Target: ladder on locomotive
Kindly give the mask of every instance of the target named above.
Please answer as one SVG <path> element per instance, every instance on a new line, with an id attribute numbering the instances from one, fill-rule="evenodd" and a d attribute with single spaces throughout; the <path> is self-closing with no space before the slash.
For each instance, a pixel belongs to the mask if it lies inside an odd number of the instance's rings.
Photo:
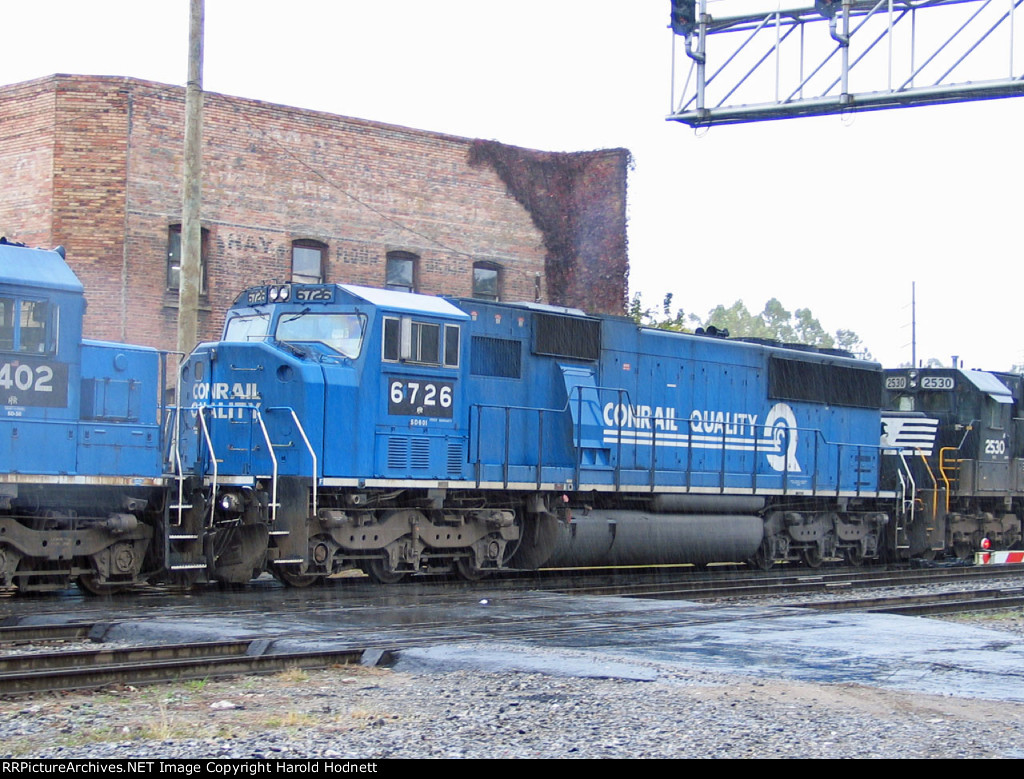
<path id="1" fill-rule="evenodd" d="M 942 478 L 941 486 L 928 460 L 928 455 L 923 450 L 914 448 L 912 456 L 919 458 L 930 482 L 930 486 L 922 486 L 918 485 L 904 451 L 898 452 L 902 468 L 898 473 L 901 485 L 900 495 L 901 509 L 896 516 L 896 551 L 911 549 L 908 528 L 916 522 L 919 510 L 925 514 L 925 520 L 931 523 L 926 529 L 930 536 L 938 518 L 940 499 L 944 505 L 943 516 L 948 512 L 950 495 L 959 473 L 959 460 L 945 462 L 943 454 L 947 449 L 940 450 L 939 465 L 939 474 Z M 933 551 L 941 551 L 941 547 L 936 547 Z M 959 451 L 951 447 L 948 451 Z"/>
<path id="2" fill-rule="evenodd" d="M 182 548 L 192 545 L 202 549 L 202 534 L 214 527 L 219 476 L 218 468 L 223 459 L 217 456 L 206 415 L 214 409 L 230 411 L 228 424 L 257 424 L 271 461 L 271 496 L 269 506 L 270 537 L 287 536 L 289 531 L 276 528 L 278 503 L 279 464 L 275 449 L 294 446 L 294 441 L 275 444 L 270 437 L 261 408 L 255 405 L 234 403 L 213 406 L 196 404 L 186 410 L 195 413 L 211 467 L 209 509 L 200 528 L 185 527 L 185 513 L 193 509 L 192 504 L 186 502 L 185 487 L 187 479 L 194 474 L 187 474 L 182 462 L 180 447 L 180 408 L 175 407 L 174 432 L 171 438 L 171 458 L 176 488 L 176 502 L 168 506 L 167 531 L 165 535 L 165 561 L 169 571 L 184 571 L 207 568 L 206 559 L 196 559 L 196 552 L 182 554 Z M 291 407 L 270 407 L 265 412 L 288 412 L 311 458 L 312 463 L 311 490 L 313 516 L 318 512 L 318 483 L 319 479 L 318 458 L 296 413 Z M 276 559 L 275 564 L 301 564 L 301 560 Z M 198 446 L 197 463 L 202 461 L 202 449 Z"/>

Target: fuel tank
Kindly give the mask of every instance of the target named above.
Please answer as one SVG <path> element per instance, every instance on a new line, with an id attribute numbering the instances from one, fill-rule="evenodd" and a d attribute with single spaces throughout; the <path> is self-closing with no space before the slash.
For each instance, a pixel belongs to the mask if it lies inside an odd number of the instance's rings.
<path id="1" fill-rule="evenodd" d="M 572 567 L 610 565 L 640 565 L 724 562 L 742 562 L 754 556 L 763 538 L 763 520 L 756 515 L 657 513 L 650 511 L 602 509 L 573 516 L 570 522 L 560 522 L 555 550 L 543 567 Z"/>

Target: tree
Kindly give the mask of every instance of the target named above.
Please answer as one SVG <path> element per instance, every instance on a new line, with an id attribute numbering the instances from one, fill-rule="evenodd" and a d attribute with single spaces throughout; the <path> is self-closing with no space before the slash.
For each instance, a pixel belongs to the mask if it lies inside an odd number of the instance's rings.
<path id="1" fill-rule="evenodd" d="M 660 314 L 649 308 L 644 307 L 640 293 L 636 293 L 632 299 L 630 314 L 634 321 L 645 326 L 691 333 L 691 327 L 712 327 L 727 331 L 731 337 L 760 338 L 787 343 L 804 344 L 824 348 L 840 348 L 864 359 L 874 359 L 860 338 L 853 330 L 839 329 L 834 335 L 827 332 L 809 308 L 802 308 L 790 313 L 776 297 L 768 300 L 760 314 L 752 314 L 741 299 L 727 307 L 720 304 L 710 311 L 704 321 L 692 314 L 685 314 L 681 307 L 672 313 L 673 293 L 666 293 Z"/>
<path id="2" fill-rule="evenodd" d="M 777 298 L 772 298 L 767 301 L 763 310 L 760 315 L 766 332 L 757 336 L 771 338 L 786 343 L 802 342 L 811 343 L 813 342 L 801 340 L 799 333 L 801 309 L 797 311 L 798 320 L 794 325 L 791 313 L 785 309 Z M 805 313 L 810 314 L 809 310 L 804 309 Z"/>
<path id="3" fill-rule="evenodd" d="M 873 356 L 862 341 L 860 337 L 852 330 L 840 329 L 835 333 L 836 347 L 862 357 L 864 360 L 874 360 Z"/>
<path id="4" fill-rule="evenodd" d="M 687 321 L 699 324 L 699 319 L 693 315 L 686 315 L 682 308 L 677 308 L 673 315 L 672 310 L 673 293 L 669 292 L 664 296 L 660 315 L 651 308 L 644 308 L 641 294 L 637 292 L 633 296 L 630 306 L 630 316 L 634 321 L 643 326 L 680 332 L 693 332 L 687 325 Z"/>
<path id="5" fill-rule="evenodd" d="M 705 328 L 713 326 L 718 329 L 728 331 L 729 335 L 742 335 L 748 337 L 756 337 L 771 338 L 770 330 L 763 318 L 751 314 L 741 299 L 737 301 L 728 308 L 720 304 L 710 311 L 703 324 Z"/>

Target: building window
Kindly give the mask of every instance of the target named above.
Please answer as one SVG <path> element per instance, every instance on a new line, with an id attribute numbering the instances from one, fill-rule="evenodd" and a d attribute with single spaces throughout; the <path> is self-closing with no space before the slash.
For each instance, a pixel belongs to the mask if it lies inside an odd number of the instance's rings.
<path id="1" fill-rule="evenodd" d="M 320 242 L 311 240 L 297 240 L 292 243 L 292 271 L 291 280 L 298 283 L 319 284 L 325 282 L 324 263 L 327 249 L 326 245 Z"/>
<path id="2" fill-rule="evenodd" d="M 181 257 L 181 235 L 182 227 L 179 223 L 168 228 L 167 258 L 167 289 L 177 291 L 180 287 Z M 201 253 L 200 264 L 201 268 L 200 289 L 200 294 L 206 294 L 207 288 L 208 232 L 206 228 L 201 229 Z"/>
<path id="3" fill-rule="evenodd" d="M 387 289 L 409 292 L 415 292 L 415 276 L 417 256 L 408 252 L 396 251 L 387 253 L 386 284 Z"/>
<path id="4" fill-rule="evenodd" d="M 473 265 L 473 286 L 472 297 L 485 300 L 498 301 L 500 297 L 500 266 L 492 263 L 481 262 Z"/>

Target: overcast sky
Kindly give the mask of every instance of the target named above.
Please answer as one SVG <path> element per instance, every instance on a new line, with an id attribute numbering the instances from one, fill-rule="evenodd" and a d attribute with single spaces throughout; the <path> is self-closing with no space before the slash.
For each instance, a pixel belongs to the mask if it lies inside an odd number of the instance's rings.
<path id="1" fill-rule="evenodd" d="M 629 192 L 631 287 L 654 305 L 670 290 L 678 307 L 703 316 L 716 305 L 741 299 L 755 312 L 774 296 L 790 309 L 809 307 L 828 330 L 854 329 L 881 362 L 892 366 L 910 359 L 911 285 L 917 286 L 917 357 L 962 357 L 967 367 L 1002 369 L 1024 361 L 1020 222 L 1014 215 L 1024 165 L 1018 132 L 1024 112 L 1022 99 L 725 127 L 699 133 L 664 119 L 670 108 L 671 35 L 666 28 L 670 0 L 521 0 L 505 3 L 470 0 L 332 0 L 206 0 L 205 90 L 545 150 L 567 151 L 626 146 L 635 157 Z M 188 0 L 37 0 L 3 4 L 2 83 L 13 83 L 56 73 L 129 76 L 182 85 L 187 73 Z M 716 15 L 728 15 L 728 0 L 716 4 Z"/>

